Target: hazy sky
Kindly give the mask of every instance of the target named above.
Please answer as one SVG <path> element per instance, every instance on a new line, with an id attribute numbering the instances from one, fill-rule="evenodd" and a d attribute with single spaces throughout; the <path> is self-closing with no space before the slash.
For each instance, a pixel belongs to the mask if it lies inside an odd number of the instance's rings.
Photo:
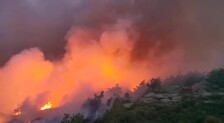
<path id="1" fill-rule="evenodd" d="M 132 22 L 137 33 L 135 45 L 132 50 L 131 61 L 142 60 L 159 59 L 173 51 L 174 49 L 178 48 L 183 50 L 183 59 L 188 62 L 193 63 L 214 59 L 215 64 L 218 64 L 224 61 L 222 54 L 224 50 L 224 34 L 224 7 L 223 9 L 224 1 L 220 0 L 215 1 L 207 0 L 201 0 L 197 1 L 191 0 L 185 1 L 175 0 L 171 1 L 157 0 L 99 0 L 95 1 L 89 0 L 10 0 L 0 0 L 0 66 L 4 65 L 12 55 L 14 55 L 26 48 L 37 47 L 41 49 L 45 54 L 46 57 L 51 60 L 60 59 L 63 55 L 65 51 L 66 40 L 65 38 L 68 32 L 72 28 L 77 28 L 84 27 L 92 31 L 95 39 L 99 38 L 99 36 L 107 26 L 113 24 L 119 19 L 127 19 Z"/>

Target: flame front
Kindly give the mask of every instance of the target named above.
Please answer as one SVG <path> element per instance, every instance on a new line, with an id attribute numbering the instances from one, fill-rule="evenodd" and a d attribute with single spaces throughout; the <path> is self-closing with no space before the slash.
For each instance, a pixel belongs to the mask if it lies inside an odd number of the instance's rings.
<path id="1" fill-rule="evenodd" d="M 46 110 L 52 108 L 52 104 L 53 103 L 49 102 L 42 107 L 41 108 L 40 110 Z"/>

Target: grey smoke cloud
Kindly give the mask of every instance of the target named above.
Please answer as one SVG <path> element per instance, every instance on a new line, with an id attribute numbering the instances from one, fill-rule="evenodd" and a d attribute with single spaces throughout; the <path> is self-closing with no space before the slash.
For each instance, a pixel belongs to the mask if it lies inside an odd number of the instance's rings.
<path id="1" fill-rule="evenodd" d="M 222 66 L 223 59 L 222 54 L 224 45 L 223 40 L 224 25 L 223 23 L 224 17 L 222 13 L 224 10 L 222 6 L 224 3 L 223 1 L 216 1 L 216 2 L 207 0 L 201 1 L 185 1 L 173 0 L 172 2 L 160 0 L 124 0 L 120 1 L 116 0 L 100 0 L 96 1 L 88 0 L 62 0 L 47 0 L 43 1 L 39 0 L 0 0 L 0 64 L 4 65 L 11 56 L 26 48 L 37 47 L 41 49 L 46 54 L 47 59 L 54 60 L 62 57 L 65 52 L 66 41 L 65 37 L 68 31 L 72 28 L 86 28 L 92 32 L 93 38 L 97 39 L 108 25 L 114 24 L 118 19 L 123 18 L 127 19 L 133 22 L 136 33 L 133 38 L 136 38 L 135 44 L 132 50 L 130 60 L 136 62 L 144 60 L 148 60 L 158 65 L 163 64 L 164 60 L 174 52 L 179 51 L 179 58 L 175 59 L 175 61 L 165 61 L 166 63 L 173 62 L 177 62 L 183 69 L 191 67 L 199 68 L 207 66 L 212 67 Z"/>

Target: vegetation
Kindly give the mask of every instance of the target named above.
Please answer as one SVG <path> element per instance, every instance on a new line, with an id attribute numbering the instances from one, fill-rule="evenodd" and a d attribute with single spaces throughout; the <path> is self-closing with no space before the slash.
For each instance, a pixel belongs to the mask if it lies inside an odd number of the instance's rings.
<path id="1" fill-rule="evenodd" d="M 182 99 L 178 102 L 171 104 L 165 104 L 160 102 L 150 103 L 150 104 L 139 100 L 134 102 L 130 106 L 126 107 L 125 104 L 132 102 L 129 100 L 130 96 L 128 92 L 124 93 L 124 98 L 117 96 L 117 97 L 113 104 L 113 108 L 105 113 L 103 117 L 97 118 L 89 122 L 97 123 L 224 123 L 224 96 L 220 90 L 224 88 L 224 69 L 218 69 L 212 71 L 208 74 L 206 79 L 205 79 L 204 75 L 196 73 L 190 74 L 184 75 L 186 76 L 179 75 L 176 77 L 172 77 L 168 79 L 172 82 L 175 80 L 182 80 L 182 86 L 188 86 L 192 87 L 195 83 L 206 80 L 208 84 L 208 88 L 210 88 L 210 93 L 214 93 L 207 96 L 195 96 L 192 94 L 182 95 Z M 161 88 L 161 80 L 158 78 L 154 79 L 150 79 L 152 80 L 148 83 L 142 81 L 136 88 L 134 93 L 139 97 L 143 98 L 143 95 L 146 89 L 148 89 L 153 92 Z M 71 116 L 66 114 L 62 122 L 63 123 L 84 123 L 89 121 L 84 121 L 84 116 L 80 114 L 76 114 Z M 98 99 L 97 97 L 102 97 L 102 93 L 101 96 L 95 95 L 95 98 L 91 101 L 90 99 L 88 102 L 100 101 L 101 98 Z M 114 90 L 121 90 L 118 85 L 112 92 L 118 92 Z M 88 103 L 89 105 L 93 103 Z M 100 102 L 96 104 L 101 104 Z M 95 106 L 90 107 L 96 107 Z"/>
<path id="2" fill-rule="evenodd" d="M 221 123 L 221 121 L 224 121 L 224 113 L 223 115 L 224 107 L 224 97 L 219 96 L 221 97 L 213 97 L 198 99 L 193 99 L 191 98 L 183 100 L 182 102 L 174 105 L 163 105 L 155 103 L 156 104 L 150 105 L 146 103 L 140 103 L 140 102 L 135 104 L 131 107 L 130 108 L 126 108 L 123 106 L 123 102 L 120 100 L 116 101 L 116 102 L 113 109 L 107 112 L 103 118 L 97 121 L 97 123 Z M 206 103 L 203 101 L 213 99 L 214 103 Z"/>
<path id="3" fill-rule="evenodd" d="M 134 104 L 129 108 L 125 108 L 124 105 L 125 101 L 121 98 L 116 100 L 112 109 L 106 113 L 104 117 L 95 121 L 95 123 L 223 123 L 224 119 L 224 97 L 220 96 L 211 96 L 211 97 L 195 99 L 197 98 L 186 98 L 181 102 L 177 104 L 173 105 L 164 105 L 156 103 L 151 105 L 150 105 L 146 103 L 139 102 Z M 61 123 L 85 123 L 85 122 L 82 115 L 78 114 L 79 115 L 74 115 L 70 118 L 69 119 L 69 115 L 65 115 L 64 121 Z M 204 102 L 207 100 L 211 100 L 214 102 L 212 103 L 208 103 Z"/>
<path id="4" fill-rule="evenodd" d="M 205 121 L 205 123 L 221 123 L 223 122 L 219 119 L 213 116 L 208 116 Z"/>
<path id="5" fill-rule="evenodd" d="M 196 74 L 191 74 L 185 79 L 184 84 L 184 86 L 190 87 L 194 85 L 194 84 L 203 80 L 204 78 L 204 76 L 203 76 L 199 74 L 200 75 Z"/>
<path id="6" fill-rule="evenodd" d="M 209 88 L 213 90 L 219 90 L 220 88 L 224 88 L 224 70 L 222 67 L 221 69 L 217 69 L 212 71 L 208 74 L 207 81 L 209 84 Z"/>
<path id="7" fill-rule="evenodd" d="M 71 117 L 69 114 L 65 114 L 63 119 L 61 123 L 85 123 L 84 116 L 81 114 L 79 113 L 75 115 L 73 114 Z"/>
<path id="8" fill-rule="evenodd" d="M 201 73 L 197 72 L 189 72 L 185 74 L 178 73 L 176 76 L 171 76 L 167 78 L 164 80 L 163 85 L 167 86 L 168 84 L 168 86 L 171 85 L 186 86 L 191 86 L 196 83 L 204 79 L 205 79 L 205 75 Z"/>
<path id="9" fill-rule="evenodd" d="M 153 78 L 150 80 L 150 84 L 148 86 L 153 90 L 160 89 L 161 87 L 161 83 L 162 83 L 160 79 L 158 78 Z"/>

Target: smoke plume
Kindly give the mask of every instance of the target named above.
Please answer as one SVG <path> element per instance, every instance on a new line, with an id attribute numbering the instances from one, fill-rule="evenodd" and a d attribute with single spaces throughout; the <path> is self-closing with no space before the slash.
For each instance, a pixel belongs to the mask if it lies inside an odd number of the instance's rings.
<path id="1" fill-rule="evenodd" d="M 223 54 L 224 43 L 223 41 L 224 17 L 222 13 L 224 10 L 222 1 L 214 2 L 208 0 L 200 1 L 185 1 L 175 0 L 171 2 L 162 0 L 100 0 L 96 1 L 88 0 L 47 0 L 43 1 L 39 0 L 0 0 L 0 63 L 2 67 L 0 69 L 0 89 L 1 107 L 0 112 L 6 114 L 10 114 L 28 98 L 31 104 L 37 111 L 50 100 L 54 108 L 64 106 L 63 112 L 70 110 L 78 110 L 78 108 L 85 99 L 94 92 L 106 89 L 117 84 L 128 89 L 133 89 L 140 81 L 156 76 L 165 77 L 171 74 L 175 74 L 179 71 L 186 72 L 193 70 L 203 71 L 207 71 L 213 68 L 222 67 L 224 59 Z M 65 108 L 71 106 L 73 101 L 73 108 Z"/>

